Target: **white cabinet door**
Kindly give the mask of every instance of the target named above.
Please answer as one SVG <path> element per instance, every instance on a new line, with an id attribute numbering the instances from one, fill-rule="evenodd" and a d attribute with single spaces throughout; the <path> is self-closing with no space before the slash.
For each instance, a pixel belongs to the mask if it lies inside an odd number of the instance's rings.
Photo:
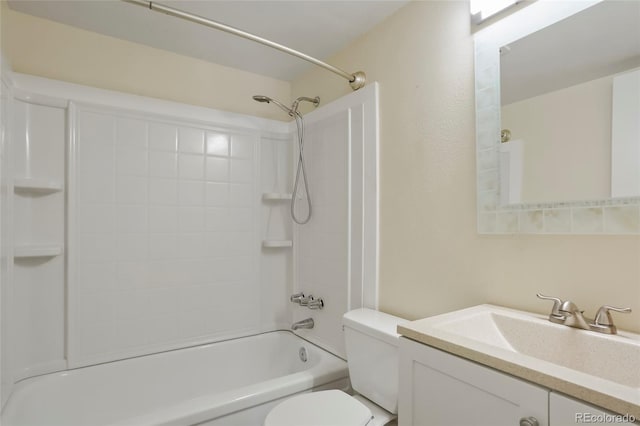
<path id="1" fill-rule="evenodd" d="M 399 426 L 519 426 L 521 418 L 534 417 L 540 426 L 548 426 L 548 390 L 520 380 L 500 372 L 405 338 L 400 338 L 400 384 L 399 407 Z"/>
<path id="2" fill-rule="evenodd" d="M 585 424 L 596 425 L 631 424 L 634 422 L 623 416 L 609 412 L 563 395 L 551 391 L 549 399 L 549 414 L 551 426 L 565 426 Z"/>

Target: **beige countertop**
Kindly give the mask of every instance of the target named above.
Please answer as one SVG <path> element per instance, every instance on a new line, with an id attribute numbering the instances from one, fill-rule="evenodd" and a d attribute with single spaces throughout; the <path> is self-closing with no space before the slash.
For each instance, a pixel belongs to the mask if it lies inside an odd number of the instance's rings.
<path id="1" fill-rule="evenodd" d="M 636 420 L 640 419 L 640 388 L 635 382 L 627 386 L 587 374 L 573 369 L 519 353 L 504 343 L 493 344 L 490 337 L 488 343 L 474 330 L 474 337 L 470 338 L 462 333 L 453 332 L 446 326 L 454 321 L 458 313 L 484 314 L 485 310 L 496 310 L 500 313 L 529 316 L 532 321 L 548 321 L 545 316 L 489 305 L 481 305 L 472 308 L 405 323 L 397 327 L 398 333 L 413 340 L 495 369 L 608 410 L 612 412 L 634 416 Z M 640 336 L 631 333 L 619 332 L 620 336 L 612 338 L 630 339 L 633 344 L 640 344 Z M 553 324 L 552 327 L 563 327 L 567 328 L 569 333 L 590 333 Z M 640 384 L 640 370 L 627 372 L 632 375 L 638 375 L 637 380 Z M 640 360 L 635 360 L 632 365 L 640 364 Z"/>

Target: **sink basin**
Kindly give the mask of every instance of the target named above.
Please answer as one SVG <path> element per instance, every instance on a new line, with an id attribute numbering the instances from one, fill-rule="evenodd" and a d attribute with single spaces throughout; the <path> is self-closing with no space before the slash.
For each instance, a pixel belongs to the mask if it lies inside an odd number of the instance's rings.
<path id="1" fill-rule="evenodd" d="M 420 320 L 397 327 L 399 332 L 405 336 L 525 379 L 610 409 L 615 412 L 640 413 L 640 335 L 624 332 L 614 335 L 607 335 L 551 323 L 546 316 L 490 305 L 482 305 Z"/>
<path id="2" fill-rule="evenodd" d="M 552 323 L 535 315 L 509 311 L 485 305 L 484 309 L 438 324 L 439 329 L 472 339 L 573 369 L 627 386 L 640 388 L 640 342 L 621 335 L 614 336 L 583 331 Z"/>

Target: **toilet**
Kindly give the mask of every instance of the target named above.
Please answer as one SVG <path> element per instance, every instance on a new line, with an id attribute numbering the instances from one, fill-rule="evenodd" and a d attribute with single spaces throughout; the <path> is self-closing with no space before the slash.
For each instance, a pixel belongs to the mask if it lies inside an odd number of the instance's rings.
<path id="1" fill-rule="evenodd" d="M 395 424 L 398 405 L 398 352 L 399 336 L 396 332 L 397 325 L 407 320 L 370 309 L 357 309 L 343 315 L 343 325 L 349 373 L 352 387 L 356 394 L 351 395 L 339 390 L 331 390 L 307 393 L 292 397 L 279 404 L 270 411 L 265 420 L 264 426 L 379 426 Z"/>

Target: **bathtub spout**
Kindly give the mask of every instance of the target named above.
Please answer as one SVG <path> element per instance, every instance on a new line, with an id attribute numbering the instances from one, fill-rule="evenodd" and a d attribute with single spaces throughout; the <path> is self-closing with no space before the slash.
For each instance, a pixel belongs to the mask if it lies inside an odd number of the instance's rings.
<path id="1" fill-rule="evenodd" d="M 311 317 L 306 319 L 302 320 L 292 324 L 291 328 L 292 330 L 296 330 L 301 328 L 306 329 L 312 329 L 314 326 L 314 321 Z"/>

